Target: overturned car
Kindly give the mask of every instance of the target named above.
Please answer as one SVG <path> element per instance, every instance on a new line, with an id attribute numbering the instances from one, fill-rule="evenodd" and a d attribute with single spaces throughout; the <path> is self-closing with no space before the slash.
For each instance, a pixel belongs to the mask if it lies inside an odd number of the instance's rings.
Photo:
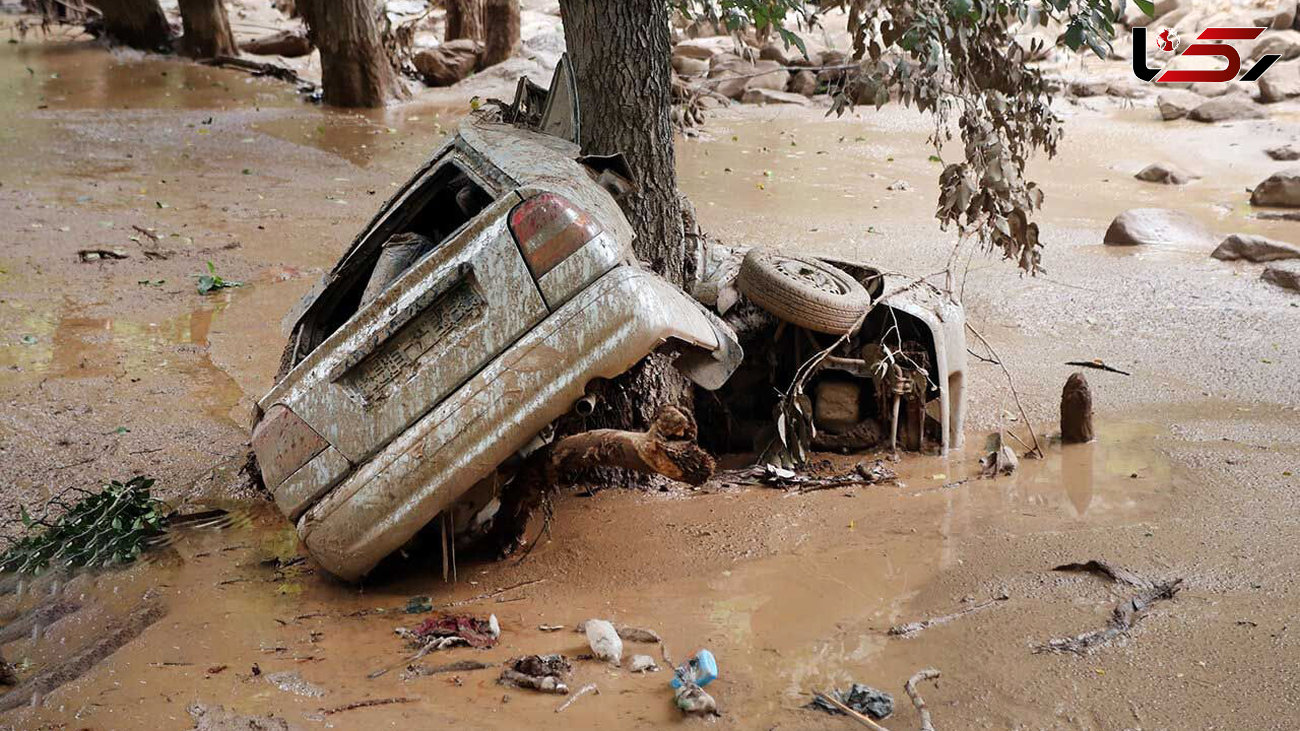
<path id="1" fill-rule="evenodd" d="M 570 67 L 563 59 L 548 90 L 522 80 L 513 105 L 471 117 L 380 210 L 337 264 L 291 315 L 291 333 L 276 385 L 261 399 L 252 441 L 265 484 L 321 567 L 344 579 L 357 580 L 440 516 L 454 514 L 456 531 L 490 520 L 501 469 L 587 396 L 589 383 L 618 376 L 661 347 L 671 348 L 679 368 L 710 397 L 698 399 L 702 444 L 718 451 L 761 451 L 777 396 L 808 349 L 863 319 L 862 327 L 819 364 L 809 392 L 815 446 L 852 452 L 881 442 L 883 409 L 896 412 L 891 423 L 905 448 L 946 447 L 960 438 L 963 349 L 961 307 L 915 287 L 883 299 L 890 279 L 869 267 L 785 258 L 771 252 L 740 252 L 709 246 L 693 297 L 639 265 L 632 252 L 633 232 L 616 199 L 630 185 L 621 159 L 579 157 L 577 96 Z"/>

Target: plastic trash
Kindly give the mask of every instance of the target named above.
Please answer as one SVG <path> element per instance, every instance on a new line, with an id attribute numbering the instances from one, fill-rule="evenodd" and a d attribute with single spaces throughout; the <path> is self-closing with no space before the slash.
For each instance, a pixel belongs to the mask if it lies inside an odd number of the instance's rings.
<path id="1" fill-rule="evenodd" d="M 605 620 L 592 619 L 585 622 L 585 631 L 587 639 L 594 655 L 599 659 L 615 664 L 620 664 L 622 660 L 623 648 L 622 642 L 613 624 Z"/>
<path id="2" fill-rule="evenodd" d="M 675 675 L 671 682 L 671 686 L 676 689 L 683 687 L 686 682 L 701 687 L 705 686 L 717 678 L 718 673 L 716 661 L 710 650 L 702 649 L 675 670 Z"/>

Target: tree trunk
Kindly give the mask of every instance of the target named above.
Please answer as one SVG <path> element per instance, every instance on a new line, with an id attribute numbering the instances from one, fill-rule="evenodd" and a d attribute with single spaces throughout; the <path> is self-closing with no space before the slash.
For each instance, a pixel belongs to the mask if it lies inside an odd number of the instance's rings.
<path id="1" fill-rule="evenodd" d="M 218 56 L 233 56 L 239 54 L 222 0 L 178 0 L 183 26 L 183 34 L 180 45 L 183 54 L 196 58 L 212 58 Z"/>
<path id="2" fill-rule="evenodd" d="M 484 21 L 485 45 L 482 66 L 490 66 L 502 62 L 514 55 L 519 45 L 521 36 L 521 24 L 519 0 L 484 0 L 483 15 Z"/>
<path id="3" fill-rule="evenodd" d="M 310 38 L 321 53 L 323 96 L 327 104 L 343 107 L 381 107 L 391 98 L 401 92 L 387 51 L 382 44 L 374 0 L 298 0 L 296 7 L 307 23 Z"/>
<path id="4" fill-rule="evenodd" d="M 105 36 L 109 39 L 140 50 L 153 51 L 170 49 L 171 29 L 157 0 L 95 0 L 94 4 L 102 11 Z"/>
<path id="5" fill-rule="evenodd" d="M 450 41 L 465 38 L 476 40 L 484 40 L 483 17 L 483 0 L 446 0 L 445 40 Z"/>
<path id="6" fill-rule="evenodd" d="M 639 258 L 671 282 L 683 286 L 693 273 L 694 263 L 685 244 L 681 204 L 676 185 L 673 126 L 671 120 L 671 42 L 668 4 L 662 0 L 560 0 L 567 47 L 575 68 L 581 108 L 581 146 L 584 154 L 624 154 L 630 165 L 638 190 L 625 198 L 624 209 L 636 234 L 634 250 Z M 646 426 L 663 404 L 677 404 L 690 411 L 690 385 L 664 356 L 655 355 L 603 390 L 602 408 L 597 412 L 599 424 L 620 429 Z"/>

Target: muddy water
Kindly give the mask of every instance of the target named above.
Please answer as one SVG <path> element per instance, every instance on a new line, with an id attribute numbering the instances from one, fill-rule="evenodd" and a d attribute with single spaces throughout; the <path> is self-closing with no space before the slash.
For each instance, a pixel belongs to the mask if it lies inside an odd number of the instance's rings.
<path id="1" fill-rule="evenodd" d="M 724 675 L 714 687 L 728 728 L 822 728 L 847 722 L 801 710 L 811 688 L 862 681 L 899 693 L 902 679 L 926 664 L 941 666 L 946 680 L 928 698 L 947 728 L 1187 728 L 1191 716 L 1219 728 L 1281 728 L 1270 710 L 1293 706 L 1295 564 L 1283 550 L 1300 536 L 1290 510 L 1296 449 L 1295 308 L 1272 291 L 1254 288 L 1258 268 L 1212 262 L 1197 250 L 1107 250 L 1098 243 L 1115 209 L 1141 203 L 1182 207 L 1221 231 L 1244 230 L 1295 240 L 1294 225 L 1253 220 L 1240 192 L 1273 167 L 1256 150 L 1294 136 L 1294 110 L 1274 109 L 1269 122 L 1214 127 L 1154 123 L 1150 108 L 1093 113 L 1075 109 L 1058 164 L 1034 167 L 1047 189 L 1048 278 L 1024 280 L 991 259 L 971 259 L 966 308 L 1011 366 L 1040 435 L 1050 430 L 1066 360 L 1097 357 L 1132 367 L 1133 378 L 1089 373 L 1102 423 L 1098 444 L 1048 449 L 1013 478 L 971 482 L 983 428 L 1016 427 L 1000 371 L 971 363 L 971 449 L 950 459 L 922 458 L 901 464 L 903 485 L 789 496 L 763 489 L 658 494 L 608 493 L 560 498 L 551 535 L 523 562 L 462 563 L 459 585 L 442 584 L 436 554 L 354 589 L 315 573 L 308 562 L 280 571 L 262 562 L 297 554 L 292 531 L 269 510 L 244 508 L 249 520 L 227 530 L 185 533 L 150 565 L 71 581 L 64 590 L 90 607 L 41 637 L 5 646 L 6 658 L 42 668 L 152 591 L 169 604 L 168 616 L 81 679 L 1 721 L 19 729 L 71 723 L 92 728 L 188 728 L 187 703 L 224 704 L 246 713 L 277 713 L 299 727 L 517 727 L 549 722 L 558 699 L 498 687 L 494 670 L 404 680 L 399 670 L 366 680 L 408 652 L 391 630 L 421 619 L 389 611 L 422 594 L 444 604 L 543 579 L 460 608 L 501 618 L 503 643 L 492 651 L 451 650 L 427 664 L 586 648 L 578 635 L 536 629 L 598 616 L 659 630 L 675 660 L 704 645 L 716 652 Z M 0 45 L 0 139 L 11 162 L 0 174 L 10 237 L 0 255 L 0 445 L 12 467 L 7 506 L 110 475 L 150 472 L 176 501 L 222 486 L 205 477 L 217 460 L 241 454 L 248 404 L 269 386 L 283 340 L 279 320 L 393 188 L 438 142 L 464 105 L 418 102 L 371 114 L 338 113 L 303 104 L 281 84 L 179 62 L 106 55 L 90 45 Z M 825 121 L 817 110 L 726 110 L 679 150 L 682 182 L 707 226 L 729 241 L 848 256 L 913 273 L 942 269 L 953 240 L 931 221 L 937 163 L 928 159 L 925 122 L 895 110 Z M 1131 644 L 1079 661 L 1030 654 L 1033 643 L 1099 626 L 1120 592 L 1102 584 L 1050 574 L 1053 564 L 1104 556 L 1146 572 L 1190 576 L 1189 599 L 1151 618 Z M 583 661 L 573 683 L 598 682 L 603 695 L 581 699 L 560 719 L 570 726 L 651 726 L 676 721 L 663 673 L 639 678 Z M 906 641 L 887 638 L 889 625 L 948 613 L 1006 589 L 1012 601 Z M 1177 192 L 1132 181 L 1131 172 L 1160 157 L 1214 174 Z M 204 299 L 191 286 L 207 261 L 247 286 Z M 1208 688 L 1255 676 L 1229 721 Z M 89 242 L 132 252 L 124 262 L 76 265 L 75 250 Z M 144 260 L 133 224 L 151 228 L 175 254 L 166 261 Z M 263 678 L 292 671 L 325 695 L 298 695 Z M 358 699 L 412 698 L 412 702 L 321 715 Z M 916 727 L 915 713 L 903 707 L 890 727 Z"/>

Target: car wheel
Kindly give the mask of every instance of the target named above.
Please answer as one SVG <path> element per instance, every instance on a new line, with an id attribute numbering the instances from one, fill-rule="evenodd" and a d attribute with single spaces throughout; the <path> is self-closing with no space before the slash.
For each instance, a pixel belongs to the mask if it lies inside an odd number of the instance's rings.
<path id="1" fill-rule="evenodd" d="M 865 288 L 847 273 L 825 262 L 812 258 L 784 256 L 769 249 L 754 248 L 746 254 L 738 272 L 737 285 L 742 293 L 761 308 L 780 319 L 811 330 L 838 335 L 848 332 L 870 307 L 871 299 Z"/>

